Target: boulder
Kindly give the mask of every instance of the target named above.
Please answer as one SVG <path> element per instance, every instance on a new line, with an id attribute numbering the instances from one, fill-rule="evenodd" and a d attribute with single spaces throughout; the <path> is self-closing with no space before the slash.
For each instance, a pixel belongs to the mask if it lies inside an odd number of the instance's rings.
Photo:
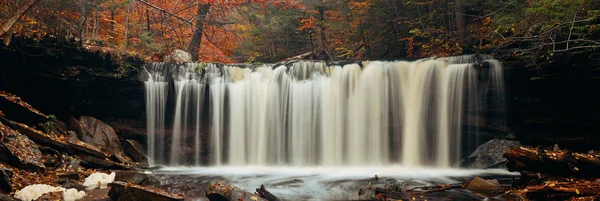
<path id="1" fill-rule="evenodd" d="M 129 156 L 128 156 L 123 152 L 120 150 L 116 150 L 112 152 L 111 159 L 117 162 L 125 164 L 134 164 L 134 163 Z"/>
<path id="2" fill-rule="evenodd" d="M 466 168 L 479 168 L 477 169 L 486 168 L 495 168 L 502 167 L 507 160 L 502 155 L 507 152 L 512 147 L 521 146 L 520 142 L 511 140 L 493 139 L 481 145 L 468 157 L 460 161 L 460 166 Z"/>
<path id="3" fill-rule="evenodd" d="M 192 62 L 192 59 L 191 54 L 185 51 L 179 49 L 175 49 L 171 54 L 171 61 L 177 63 Z"/>
<path id="4" fill-rule="evenodd" d="M 171 194 L 158 189 L 147 187 L 142 186 L 138 185 L 119 181 L 116 181 L 109 184 L 110 189 L 108 193 L 109 197 L 114 201 L 150 201 L 148 200 L 157 201 L 183 201 L 185 196 L 177 194 Z"/>
<path id="5" fill-rule="evenodd" d="M 148 164 L 148 158 L 144 153 L 143 148 L 137 141 L 133 140 L 127 140 L 124 142 L 123 151 L 129 156 L 130 156 L 133 161 L 136 162 L 144 164 Z"/>
<path id="6" fill-rule="evenodd" d="M 467 189 L 483 195 L 487 197 L 488 196 L 492 196 L 497 194 L 502 191 L 502 189 L 498 181 L 494 179 L 486 180 L 479 177 L 477 177 L 471 181 L 467 186 Z"/>
<path id="7" fill-rule="evenodd" d="M 69 119 L 68 128 L 75 131 L 79 139 L 84 142 L 92 145 L 99 146 L 106 148 L 110 150 L 119 150 L 121 143 L 113 128 L 101 121 L 92 117 L 85 116 L 81 116 L 79 120 L 72 118 Z"/>
<path id="8" fill-rule="evenodd" d="M 161 183 L 157 178 L 151 175 L 135 171 L 115 171 L 116 175 L 115 177 L 115 181 L 130 182 L 134 184 L 136 184 L 144 186 L 153 185 L 157 185 Z"/>
<path id="9" fill-rule="evenodd" d="M 45 168 L 42 158 L 42 154 L 37 145 L 26 136 L 21 134 L 18 132 L 1 123 L 0 124 L 0 136 L 3 136 L 0 146 L 1 158 L 9 162 L 18 162 L 14 165 L 18 165 L 26 168 L 41 169 Z"/>

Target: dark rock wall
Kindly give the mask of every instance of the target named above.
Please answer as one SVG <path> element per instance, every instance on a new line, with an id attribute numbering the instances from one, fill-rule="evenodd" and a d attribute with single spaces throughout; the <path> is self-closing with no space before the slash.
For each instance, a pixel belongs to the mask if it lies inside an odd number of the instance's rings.
<path id="1" fill-rule="evenodd" d="M 67 119 L 72 116 L 89 115 L 102 119 L 109 118 L 130 118 L 139 119 L 145 116 L 143 83 L 139 82 L 139 76 L 136 66 L 141 66 L 143 61 L 129 57 L 116 56 L 101 49 L 82 51 L 73 45 L 55 40 L 48 39 L 38 43 L 27 39 L 15 38 L 9 47 L 0 47 L 0 89 L 17 94 L 32 105 L 48 114 L 52 114 L 61 119 Z"/>
<path id="2" fill-rule="evenodd" d="M 586 151 L 592 149 L 600 149 L 600 99 L 600 53 L 585 53 L 566 58 L 546 65 L 542 68 L 524 68 L 522 61 L 517 63 L 505 62 L 507 80 L 508 108 L 508 126 L 514 132 L 517 139 L 526 145 L 532 145 L 545 147 L 557 144 L 562 148 L 577 151 Z"/>

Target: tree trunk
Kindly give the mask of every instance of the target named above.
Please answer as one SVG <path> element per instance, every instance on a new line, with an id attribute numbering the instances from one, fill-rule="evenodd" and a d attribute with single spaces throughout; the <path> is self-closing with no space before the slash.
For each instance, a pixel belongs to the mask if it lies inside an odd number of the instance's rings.
<path id="1" fill-rule="evenodd" d="M 320 31 L 319 35 L 319 39 L 326 57 L 326 60 L 331 60 L 335 57 L 333 56 L 331 51 L 329 51 L 328 47 L 326 34 L 325 19 L 325 9 L 324 5 L 318 7 L 319 17 L 318 15 L 319 19 L 318 26 Z"/>
<path id="2" fill-rule="evenodd" d="M 196 23 L 194 31 L 193 37 L 189 45 L 187 50 L 192 56 L 192 61 L 198 61 L 199 57 L 199 52 L 201 44 L 203 32 L 203 29 L 204 21 L 210 8 L 210 4 L 199 4 L 197 8 Z"/>
<path id="3" fill-rule="evenodd" d="M 10 29 L 19 18 L 28 10 L 32 7 L 32 5 L 38 0 L 31 0 L 28 2 L 20 8 L 19 9 L 16 14 L 9 18 L 4 24 L 0 30 L 0 36 L 2 36 L 7 32 L 10 30 Z"/>
<path id="4" fill-rule="evenodd" d="M 150 9 L 146 8 L 146 14 L 147 30 L 149 35 L 151 34 L 151 30 L 150 17 L 149 10 Z"/>
<path id="5" fill-rule="evenodd" d="M 456 24 L 459 40 L 460 45 L 464 47 L 466 43 L 466 22 L 464 14 L 465 12 L 464 6 L 462 0 L 455 0 L 455 12 Z"/>
<path id="6" fill-rule="evenodd" d="M 96 4 L 95 11 L 94 21 L 93 30 L 93 39 L 97 41 L 98 39 L 99 21 L 99 17 L 98 12 L 99 14 L 99 9 L 100 5 L 98 4 Z"/>
<path id="7" fill-rule="evenodd" d="M 131 10 L 131 3 L 130 1 L 127 10 L 125 22 L 124 27 L 125 28 L 124 33 L 123 48 L 122 46 L 123 51 L 126 51 L 127 45 L 128 36 L 129 28 L 129 21 Z"/>

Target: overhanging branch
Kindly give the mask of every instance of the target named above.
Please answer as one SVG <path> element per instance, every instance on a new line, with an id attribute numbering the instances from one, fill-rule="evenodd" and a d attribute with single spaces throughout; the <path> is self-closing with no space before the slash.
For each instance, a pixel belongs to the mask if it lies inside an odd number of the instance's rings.
<path id="1" fill-rule="evenodd" d="M 149 2 L 142 0 L 137 0 L 137 1 L 142 3 L 146 5 L 162 12 L 166 14 L 176 18 L 183 21 L 188 24 L 191 25 L 192 25 L 192 21 L 186 19 L 172 13 L 164 9 L 149 3 Z"/>

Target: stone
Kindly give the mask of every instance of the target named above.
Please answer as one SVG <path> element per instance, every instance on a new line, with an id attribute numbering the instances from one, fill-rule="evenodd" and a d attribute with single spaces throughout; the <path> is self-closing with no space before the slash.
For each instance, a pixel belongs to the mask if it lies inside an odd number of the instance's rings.
<path id="1" fill-rule="evenodd" d="M 145 186 L 154 185 L 158 185 L 162 183 L 155 177 L 151 175 L 140 172 L 134 171 L 129 171 L 125 170 L 123 171 L 115 171 L 116 175 L 115 177 L 115 181 L 129 182 L 140 185 Z"/>
<path id="2" fill-rule="evenodd" d="M 171 54 L 171 61 L 177 63 L 192 62 L 192 58 L 190 53 L 184 51 L 179 49 L 175 49 Z"/>
<path id="3" fill-rule="evenodd" d="M 22 201 L 20 200 L 15 198 L 11 196 L 5 194 L 1 194 L 0 192 L 0 201 Z"/>
<path id="4" fill-rule="evenodd" d="M 481 169 L 484 168 L 497 168 L 502 167 L 507 160 L 502 156 L 512 147 L 521 146 L 520 142 L 511 140 L 493 139 L 481 145 L 468 157 L 460 161 L 460 167 Z"/>
<path id="5" fill-rule="evenodd" d="M 11 122 L 10 123 L 11 127 L 15 128 L 16 130 L 32 139 L 33 140 L 38 143 L 45 146 L 51 147 L 58 150 L 65 150 L 68 146 L 65 139 L 57 138 L 58 137 L 48 135 L 38 130 L 21 123 Z"/>
<path id="6" fill-rule="evenodd" d="M 93 117 L 81 116 L 78 120 L 72 117 L 69 119 L 68 128 L 71 130 L 75 131 L 79 139 L 84 142 L 95 146 L 99 146 L 111 150 L 116 150 L 120 149 L 120 141 L 113 128 L 101 121 Z"/>
<path id="7" fill-rule="evenodd" d="M 137 141 L 133 140 L 129 139 L 131 140 L 126 140 L 124 143 L 123 151 L 129 156 L 130 156 L 133 161 L 136 162 L 144 164 L 148 164 L 148 158 L 144 153 L 143 148 Z"/>
<path id="8" fill-rule="evenodd" d="M 264 201 L 268 201 L 256 194 L 248 192 L 235 186 L 230 184 L 223 181 L 214 181 L 205 186 L 205 193 L 207 198 L 212 201 L 223 200 L 245 200 Z"/>
<path id="9" fill-rule="evenodd" d="M 471 181 L 467 186 L 467 189 L 486 196 L 490 196 L 498 194 L 502 189 L 498 181 L 494 179 L 486 180 L 479 177 L 477 177 Z"/>
<path id="10" fill-rule="evenodd" d="M 78 190 L 79 191 L 85 191 L 87 187 L 78 182 L 74 180 L 70 179 L 60 179 L 56 181 L 57 184 L 64 188 L 68 189 L 73 188 Z"/>
<path id="11" fill-rule="evenodd" d="M 109 197 L 114 201 L 150 201 L 148 200 L 157 201 L 184 201 L 184 195 L 172 194 L 168 193 L 161 190 L 157 189 L 119 181 L 116 181 L 109 184 L 110 189 L 108 193 Z"/>
<path id="12" fill-rule="evenodd" d="M 109 168 L 115 165 L 115 163 L 107 159 L 101 159 L 85 153 L 78 153 L 76 154 L 81 160 L 81 162 L 89 167 L 96 168 Z"/>
<path id="13" fill-rule="evenodd" d="M 13 172 L 11 169 L 5 168 L 1 168 L 0 171 L 0 191 L 1 189 L 4 193 L 8 193 L 12 192 L 12 182 Z"/>
<path id="14" fill-rule="evenodd" d="M 49 192 L 42 195 L 35 200 L 36 201 L 51 201 L 64 200 L 63 192 L 61 191 L 56 191 L 54 192 Z"/>
<path id="15" fill-rule="evenodd" d="M 120 150 L 116 150 L 112 152 L 111 159 L 117 162 L 123 163 L 126 164 L 134 164 L 134 163 L 130 157 L 125 154 L 125 153 Z"/>
<path id="16" fill-rule="evenodd" d="M 16 131 L 1 123 L 0 124 L 0 136 L 3 136 L 2 144 L 0 144 L 2 155 L 4 160 L 10 160 L 6 162 L 16 161 L 18 165 L 26 168 L 41 169 L 45 168 L 42 158 L 42 153 L 39 149 L 37 144 L 30 140 L 27 136 L 23 135 Z"/>
<path id="17" fill-rule="evenodd" d="M 74 150 L 83 152 L 101 159 L 108 158 L 110 155 L 104 152 L 98 147 L 93 146 L 84 142 L 83 141 L 70 139 L 68 143 L 69 146 L 74 149 Z"/>

